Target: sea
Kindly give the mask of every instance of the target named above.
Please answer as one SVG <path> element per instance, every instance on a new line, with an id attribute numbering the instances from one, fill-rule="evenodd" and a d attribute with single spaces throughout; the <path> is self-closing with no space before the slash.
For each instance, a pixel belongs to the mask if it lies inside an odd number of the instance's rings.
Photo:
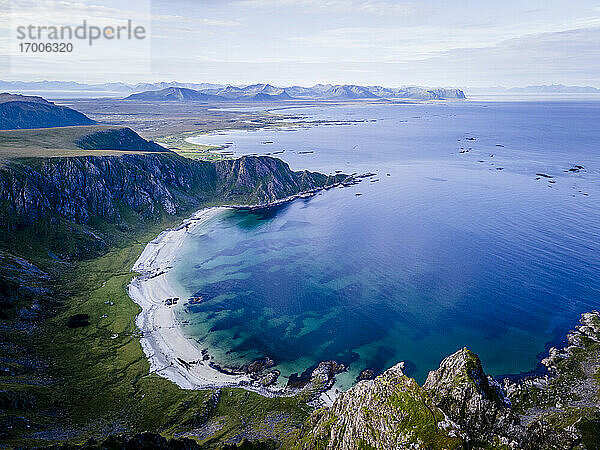
<path id="1" fill-rule="evenodd" d="M 336 377 L 339 390 L 351 388 L 363 368 L 379 373 L 403 360 L 406 374 L 421 382 L 447 356 L 465 346 L 478 354 L 487 373 L 496 376 L 534 371 L 550 346 L 559 346 L 583 313 L 600 307 L 600 101 L 577 100 L 467 101 L 458 102 L 309 105 L 273 110 L 287 125 L 255 131 L 230 131 L 194 136 L 193 143 L 223 145 L 236 156 L 253 154 L 279 156 L 295 170 L 376 174 L 353 186 L 333 189 L 277 207 L 251 211 L 224 211 L 188 235 L 168 277 L 188 295 L 200 295 L 205 301 L 196 305 L 179 304 L 176 314 L 185 334 L 207 349 L 219 365 L 237 367 L 266 356 L 273 358 L 283 386 L 291 376 L 305 376 L 322 360 L 337 360 L 349 369 Z"/>

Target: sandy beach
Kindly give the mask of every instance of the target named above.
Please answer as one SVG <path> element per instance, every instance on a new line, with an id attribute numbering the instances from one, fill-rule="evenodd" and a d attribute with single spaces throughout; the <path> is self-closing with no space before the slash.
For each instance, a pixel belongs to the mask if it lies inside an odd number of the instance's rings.
<path id="1" fill-rule="evenodd" d="M 131 270 L 141 274 L 132 281 L 128 288 L 129 295 L 143 309 L 136 319 L 136 324 L 142 332 L 141 345 L 150 363 L 150 372 L 158 374 L 174 382 L 182 388 L 197 389 L 244 385 L 251 380 L 245 375 L 230 375 L 222 373 L 209 366 L 209 361 L 203 361 L 203 356 L 197 343 L 184 336 L 174 316 L 174 307 L 165 305 L 165 299 L 179 296 L 176 287 L 169 284 L 167 274 L 188 232 L 228 208 L 215 207 L 198 211 L 176 228 L 165 230 L 155 239 L 148 243 Z M 188 298 L 181 298 L 179 302 L 184 302 Z"/>
<path id="2" fill-rule="evenodd" d="M 128 287 L 128 295 L 143 309 L 136 318 L 136 324 L 142 333 L 140 340 L 144 352 L 150 363 L 150 371 L 176 383 L 180 387 L 186 389 L 204 389 L 228 387 L 242 387 L 269 397 L 294 395 L 298 389 L 290 389 L 276 384 L 266 387 L 257 384 L 246 374 L 233 375 L 221 372 L 210 365 L 211 359 L 205 360 L 201 345 L 185 335 L 174 314 L 175 307 L 166 305 L 164 300 L 178 296 L 180 304 L 187 301 L 187 294 L 178 286 L 169 281 L 168 273 L 188 233 L 223 211 L 234 208 L 243 209 L 251 209 L 255 206 L 244 206 L 232 205 L 207 208 L 196 212 L 177 227 L 163 231 L 152 241 L 148 243 L 131 270 L 140 274 L 131 281 Z M 330 406 L 338 395 L 337 386 L 333 386 L 320 394 L 320 404 Z M 296 198 L 314 195 L 314 191 L 293 196 L 274 202 L 273 205 L 287 202 Z"/>

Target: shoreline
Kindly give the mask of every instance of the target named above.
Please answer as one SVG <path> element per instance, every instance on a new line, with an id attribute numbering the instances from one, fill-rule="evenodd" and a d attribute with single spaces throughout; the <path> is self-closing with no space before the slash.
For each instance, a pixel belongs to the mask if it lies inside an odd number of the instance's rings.
<path id="1" fill-rule="evenodd" d="M 166 298 L 177 296 L 177 288 L 170 284 L 167 277 L 171 265 L 189 230 L 204 223 L 228 207 L 212 207 L 199 210 L 175 228 L 168 229 L 160 233 L 155 239 L 148 243 L 131 270 L 140 273 L 128 284 L 128 293 L 132 300 L 142 308 L 134 321 L 142 333 L 140 341 L 143 350 L 150 364 L 150 373 L 155 373 L 175 383 L 180 387 L 186 389 L 218 388 L 239 385 L 250 381 L 246 375 L 226 375 L 209 366 L 208 361 L 203 361 L 203 354 L 198 345 L 184 335 L 175 317 L 173 308 L 164 304 Z"/>
<path id="2" fill-rule="evenodd" d="M 243 205 L 236 204 L 206 207 L 195 212 L 176 226 L 160 232 L 158 236 L 147 244 L 130 271 L 139 273 L 127 286 L 128 296 L 143 310 L 135 317 L 135 324 L 141 332 L 140 345 L 150 365 L 150 373 L 154 373 L 173 382 L 183 389 L 196 390 L 235 387 L 258 393 L 266 397 L 286 397 L 298 394 L 303 388 L 292 388 L 276 384 L 264 386 L 248 373 L 235 373 L 221 368 L 218 361 L 212 361 L 210 349 L 185 334 L 175 315 L 175 308 L 165 305 L 165 298 L 180 297 L 180 302 L 187 302 L 187 294 L 180 292 L 181 288 L 168 281 L 168 275 L 172 263 L 189 232 L 222 212 L 229 210 L 253 210 L 275 207 L 302 198 L 309 198 L 321 191 L 344 185 L 356 183 L 371 173 L 357 175 L 353 174 L 341 182 L 297 194 L 265 204 Z M 503 374 L 492 377 L 500 382 L 517 383 L 550 375 L 542 360 L 552 346 L 562 347 L 562 342 L 546 342 L 545 350 L 537 355 L 539 364 L 532 370 L 515 374 Z M 331 406 L 340 393 L 334 376 L 332 386 L 317 394 L 317 402 L 324 406 Z"/>
<path id="3" fill-rule="evenodd" d="M 213 206 L 198 210 L 175 227 L 164 230 L 154 239 L 147 244 L 130 271 L 139 273 L 127 286 L 128 296 L 143 310 L 135 317 L 135 324 L 141 332 L 140 343 L 143 351 L 150 365 L 150 373 L 154 373 L 173 382 L 183 389 L 199 390 L 233 387 L 242 388 L 267 397 L 286 397 L 296 395 L 303 388 L 292 388 L 274 384 L 270 386 L 261 386 L 248 373 L 231 373 L 220 368 L 217 361 L 206 359 L 207 351 L 198 342 L 184 334 L 179 322 L 175 317 L 175 308 L 165 305 L 165 298 L 180 297 L 180 302 L 186 302 L 187 298 L 179 292 L 180 288 L 170 283 L 167 277 L 172 263 L 190 230 L 202 225 L 218 214 L 227 210 L 253 210 L 278 206 L 300 198 L 308 198 L 314 196 L 317 192 L 340 186 L 343 182 L 323 188 L 316 189 L 298 194 L 266 204 Z M 518 383 L 550 375 L 543 361 L 545 357 L 553 347 L 564 348 L 564 342 L 557 343 L 548 342 L 544 351 L 538 354 L 538 365 L 532 370 L 515 374 L 504 374 L 492 377 L 499 382 Z M 333 385 L 316 396 L 320 405 L 331 406 L 340 393 L 334 380 Z M 359 180 L 363 175 L 352 177 Z"/>
<path id="4" fill-rule="evenodd" d="M 164 230 L 154 239 L 147 244 L 130 270 L 140 274 L 132 279 L 127 288 L 129 297 L 143 310 L 136 316 L 135 323 L 141 332 L 140 343 L 143 351 L 150 364 L 150 373 L 155 373 L 173 382 L 183 389 L 217 389 L 227 387 L 239 387 L 269 397 L 294 395 L 296 390 L 274 385 L 265 387 L 253 383 L 253 379 L 247 374 L 229 374 L 217 369 L 211 359 L 205 359 L 206 353 L 197 342 L 185 335 L 175 316 L 175 308 L 165 305 L 165 298 L 180 297 L 180 301 L 187 301 L 167 277 L 173 261 L 190 230 L 205 223 L 220 212 L 237 209 L 252 210 L 278 206 L 296 199 L 313 197 L 317 192 L 336 187 L 347 181 L 308 191 L 261 205 L 224 205 L 205 208 L 198 210 L 176 227 Z"/>

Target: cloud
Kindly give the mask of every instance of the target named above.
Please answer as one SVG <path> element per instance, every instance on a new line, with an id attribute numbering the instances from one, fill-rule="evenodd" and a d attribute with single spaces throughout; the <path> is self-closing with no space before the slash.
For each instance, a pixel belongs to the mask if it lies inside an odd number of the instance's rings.
<path id="1" fill-rule="evenodd" d="M 212 19 L 202 18 L 201 20 L 200 18 L 200 23 L 207 26 L 224 27 L 235 27 L 240 26 L 243 24 L 242 23 L 238 21 L 228 20 L 222 20 Z"/>
<path id="2" fill-rule="evenodd" d="M 503 41 L 496 45 L 477 48 L 458 48 L 443 52 L 437 56 L 416 62 L 409 67 L 413 72 L 423 74 L 435 71 L 443 72 L 446 77 L 464 85 L 489 86 L 501 79 L 512 85 L 560 82 L 575 84 L 585 84 L 598 85 L 597 75 L 600 71 L 600 26 L 562 31 L 531 34 Z"/>
<path id="3" fill-rule="evenodd" d="M 419 9 L 416 4 L 412 2 L 394 2 L 382 0 L 276 0 L 238 0 L 236 3 L 240 6 L 244 6 L 256 8 L 269 8 L 273 7 L 298 8 L 310 12 L 319 12 L 338 13 L 342 12 L 349 13 L 385 15 L 399 15 L 406 16 L 411 15 Z"/>
<path id="4" fill-rule="evenodd" d="M 461 48 L 452 50 L 445 53 L 446 57 L 455 57 L 459 55 L 467 55 L 471 57 L 479 56 L 485 53 L 496 58 L 526 60 L 530 58 L 532 62 L 543 60 L 547 63 L 559 64 L 566 59 L 585 63 L 595 61 L 594 67 L 600 67 L 600 27 L 591 27 L 562 31 L 531 34 L 503 41 L 492 47 L 468 49 Z M 559 59 L 552 61 L 553 58 Z"/>
<path id="5" fill-rule="evenodd" d="M 156 22 L 163 22 L 167 24 L 185 24 L 196 27 L 199 25 L 218 27 L 236 27 L 242 25 L 242 21 L 232 20 L 223 20 L 200 17 L 185 17 L 180 15 L 162 14 L 155 14 L 152 15 L 152 20 Z"/>
<path id="6" fill-rule="evenodd" d="M 451 48 L 417 60 L 410 55 L 385 58 L 382 54 L 375 58 L 369 53 L 360 58 L 338 52 L 335 62 L 323 55 L 301 58 L 286 54 L 269 57 L 265 55 L 254 55 L 250 58 L 221 57 L 196 54 L 194 60 L 202 62 L 205 70 L 218 74 L 225 72 L 234 73 L 236 68 L 244 68 L 245 73 L 273 73 L 282 76 L 289 73 L 289 83 L 297 81 L 294 77 L 308 76 L 311 83 L 325 79 L 340 82 L 392 85 L 415 84 L 461 86 L 490 86 L 500 83 L 515 85 L 554 83 L 598 85 L 597 75 L 600 71 L 600 26 L 556 32 L 534 33 L 501 41 L 495 44 L 470 47 Z M 228 81 L 242 82 L 246 80 L 242 78 Z"/>
<path id="7" fill-rule="evenodd" d="M 11 4 L 11 13 L 15 18 L 22 17 L 27 17 L 36 18 L 36 23 L 50 19 L 54 16 L 64 14 L 70 14 L 76 16 L 83 16 L 99 18 L 130 18 L 135 15 L 145 12 L 143 19 L 150 20 L 150 3 L 146 0 L 140 0 L 127 3 L 131 8 L 125 9 L 109 7 L 89 2 L 58 0 L 13 0 Z"/>
<path id="8" fill-rule="evenodd" d="M 69 25 L 80 24 L 83 20 L 94 21 L 96 25 L 105 25 L 111 22 L 124 22 L 130 18 L 138 23 L 144 22 L 148 28 L 152 18 L 149 0 L 135 0 L 127 3 L 128 9 L 109 7 L 91 2 L 58 0 L 15 0 L 11 3 L 10 14 L 13 26 L 30 24 L 39 25 Z"/>

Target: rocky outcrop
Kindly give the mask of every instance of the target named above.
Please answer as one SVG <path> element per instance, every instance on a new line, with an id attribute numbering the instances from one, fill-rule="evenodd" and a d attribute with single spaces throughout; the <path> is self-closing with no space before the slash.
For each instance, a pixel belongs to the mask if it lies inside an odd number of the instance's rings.
<path id="1" fill-rule="evenodd" d="M 310 417 L 301 433 L 298 448 L 321 449 L 343 449 L 378 448 L 385 449 L 424 448 L 438 449 L 457 448 L 565 449 L 599 448 L 600 438 L 599 380 L 600 376 L 600 312 L 584 313 L 579 327 L 568 335 L 568 344 L 563 350 L 551 349 L 549 357 L 542 362 L 550 370 L 548 375 L 527 377 L 516 381 L 504 380 L 504 386 L 484 372 L 478 356 L 465 348 L 444 359 L 437 370 L 431 371 L 422 387 L 402 373 L 402 362 L 371 381 L 362 381 L 336 399 L 332 407 L 318 409 Z"/>
<path id="2" fill-rule="evenodd" d="M 479 357 L 467 349 L 463 348 L 442 361 L 438 369 L 430 372 L 423 387 L 432 399 L 434 404 L 441 409 L 465 431 L 474 439 L 476 444 L 483 444 L 496 441 L 508 443 L 521 433 L 518 416 L 511 411 L 509 401 L 504 395 L 499 383 L 484 373 Z"/>
<path id="3" fill-rule="evenodd" d="M 6 231 L 58 218 L 84 225 L 95 219 L 117 224 L 125 221 L 127 214 L 132 213 L 144 219 L 158 219 L 162 214 L 172 215 L 206 201 L 247 204 L 265 204 L 307 191 L 330 186 L 345 179 L 344 174 L 331 177 L 311 172 L 293 172 L 284 161 L 267 157 L 243 157 L 237 160 L 220 161 L 214 163 L 187 159 L 174 154 L 152 154 L 100 157 L 49 158 L 32 161 L 13 162 L 0 168 L 0 223 Z"/>
<path id="4" fill-rule="evenodd" d="M 287 387 L 292 389 L 300 388 L 297 394 L 299 398 L 301 398 L 308 402 L 312 402 L 318 400 L 320 394 L 327 391 L 333 387 L 336 375 L 347 370 L 344 364 L 332 360 L 320 362 L 312 371 L 307 380 L 299 379 L 293 382 L 290 377 Z"/>
<path id="5" fill-rule="evenodd" d="M 268 203 L 278 199 L 287 198 L 296 194 L 309 191 L 343 181 L 347 176 L 336 176 L 332 177 L 318 173 L 306 171 L 294 172 L 290 170 L 288 164 L 278 158 L 260 157 L 245 157 L 235 160 L 226 160 L 215 163 L 215 168 L 218 180 L 218 195 L 231 201 L 238 201 L 242 203 Z"/>
<path id="6" fill-rule="evenodd" d="M 25 259 L 0 250 L 0 267 L 2 267 L 2 271 L 0 271 L 0 319 L 6 319 L 10 317 L 9 311 L 12 306 L 20 301 L 26 300 L 32 306 L 28 309 L 22 308 L 16 312 L 20 318 L 30 321 L 36 319 L 39 315 L 42 309 L 40 305 L 36 301 L 38 297 L 47 295 L 50 291 L 49 287 L 50 275 Z M 0 362 L 0 374 L 2 371 Z"/>
<path id="7" fill-rule="evenodd" d="M 443 412 L 433 404 L 426 392 L 412 379 L 403 374 L 404 365 L 401 363 L 389 369 L 373 380 L 360 382 L 352 388 L 338 397 L 330 409 L 322 408 L 313 413 L 307 422 L 303 437 L 298 444 L 297 449 L 360 449 L 364 448 L 387 449 L 422 448 L 460 448 L 462 441 L 458 427 L 446 418 Z"/>

